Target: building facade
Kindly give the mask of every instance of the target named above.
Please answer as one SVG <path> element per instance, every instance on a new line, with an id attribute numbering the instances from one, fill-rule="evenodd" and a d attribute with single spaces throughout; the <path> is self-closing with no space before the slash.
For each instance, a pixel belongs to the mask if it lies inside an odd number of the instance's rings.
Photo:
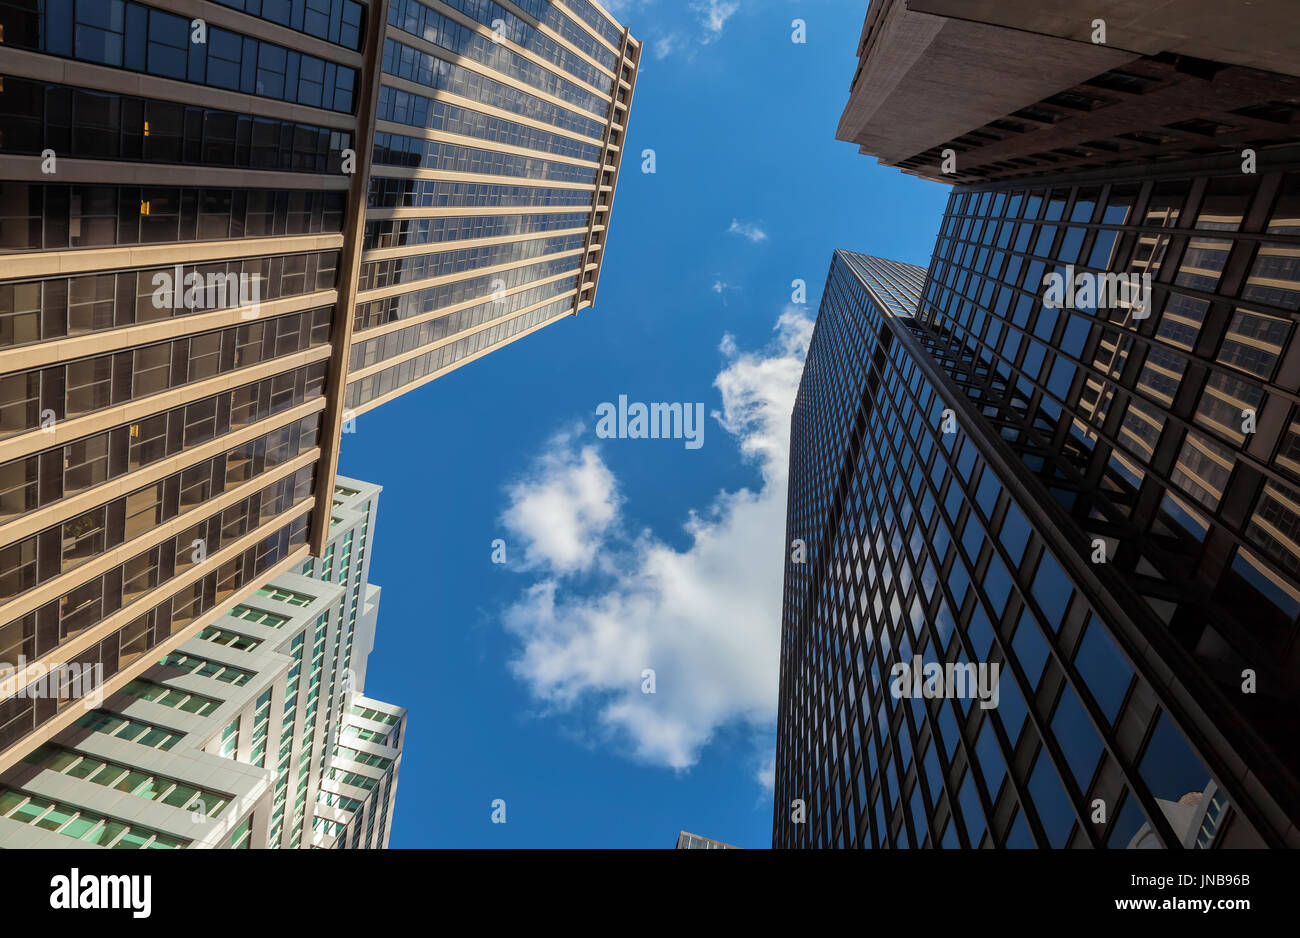
<path id="1" fill-rule="evenodd" d="M 0 771 L 14 765 L 73 725 L 81 671 L 99 671 L 112 695 L 243 603 L 254 589 L 329 549 L 336 466 L 343 433 L 358 414 L 594 302 L 640 45 L 590 0 L 391 0 L 0 0 L 0 383 L 0 661 L 13 665 L 0 682 Z M 23 690 L 50 670 L 58 673 L 51 696 Z"/>
<path id="2" fill-rule="evenodd" d="M 675 849 L 740 849 L 729 844 L 683 831 L 681 831 L 675 845 Z"/>
<path id="3" fill-rule="evenodd" d="M 149 668 L 93 709 L 82 698 L 74 725 L 34 751 L 0 778 L 0 848 L 68 846 L 70 837 L 84 845 L 117 848 L 381 848 L 388 844 L 406 710 L 364 697 L 365 660 L 373 644 L 379 590 L 368 582 L 369 551 L 379 487 L 342 479 L 336 489 L 333 530 L 324 558 L 275 578 L 167 656 L 145 655 Z"/>
<path id="4" fill-rule="evenodd" d="M 1218 168 L 1172 164 L 1157 174 L 1104 174 L 953 190 L 929 271 L 837 252 L 793 416 L 788 536 L 807 544 L 807 563 L 787 562 L 775 840 L 780 845 L 1295 845 L 1297 832 L 1297 619 L 1300 614 L 1300 421 L 1300 349 L 1295 344 L 1300 163 L 1250 177 L 1230 160 Z M 891 692 L 890 668 L 920 655 L 922 663 L 999 664 L 999 702 L 992 708 Z M 1045 303 L 1053 272 L 1080 284 L 1115 273 L 1151 275 L 1151 290 L 1099 306 L 1076 289 L 1073 302 Z M 807 827 L 791 822 L 794 800 L 806 803 Z"/>
<path id="5" fill-rule="evenodd" d="M 953 184 L 928 270 L 836 252 L 793 416 L 790 482 L 787 553 L 774 835 L 778 846 L 1213 847 L 1300 845 L 1300 386 L 1300 132 L 1295 105 L 1294 11 L 1285 3 L 1262 2 L 1246 16 L 1197 0 L 1146 8 L 1106 1 L 1082 18 L 1066 4 L 882 0 L 867 12 L 852 91 L 837 134 L 890 166 Z"/>
<path id="6" fill-rule="evenodd" d="M 956 183 L 1140 164 L 1266 146 L 1295 139 L 1300 118 L 1300 47 L 1290 0 L 1257 0 L 1246 11 L 1211 0 L 1175 0 L 1157 5 L 1101 0 L 1083 11 L 1068 0 L 871 0 L 859 43 L 859 63 L 836 135 L 886 164 L 928 179 Z"/>

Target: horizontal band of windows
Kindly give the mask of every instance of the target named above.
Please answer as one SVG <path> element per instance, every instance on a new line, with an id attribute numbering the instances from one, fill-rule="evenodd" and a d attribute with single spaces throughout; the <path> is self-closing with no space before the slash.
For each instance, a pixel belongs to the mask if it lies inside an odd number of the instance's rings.
<path id="1" fill-rule="evenodd" d="M 450 274 L 468 272 L 478 268 L 487 267 L 581 249 L 585 244 L 586 234 L 573 234 L 567 236 L 535 239 L 428 254 L 364 262 L 361 266 L 358 285 L 359 291 L 381 288 L 394 284 L 417 281 Z"/>
<path id="2" fill-rule="evenodd" d="M 347 391 L 347 407 L 355 409 L 404 386 L 448 367 L 459 361 L 542 323 L 572 311 L 572 301 L 563 300 L 515 318 L 416 357 L 350 384 Z"/>
<path id="3" fill-rule="evenodd" d="M 56 157 L 192 165 L 323 174 L 341 172 L 342 150 L 352 147 L 353 133 L 310 124 L 6 76 L 4 83 L 5 112 L 0 115 L 0 129 L 6 152 L 14 154 L 39 154 L 46 149 L 54 150 Z"/>
<path id="4" fill-rule="evenodd" d="M 600 162 L 601 146 L 522 124 L 382 84 L 379 95 L 376 119 L 421 128 L 466 136 L 520 148 L 536 150 L 593 163 Z"/>
<path id="5" fill-rule="evenodd" d="M 218 605 L 229 600 L 236 590 L 252 585 L 258 578 L 307 542 L 312 514 L 308 511 L 190 585 L 76 656 L 76 660 L 66 664 L 79 666 L 83 673 L 99 665 L 104 680 L 108 680 Z M 0 702 L 0 748 L 7 748 L 47 723 L 79 699 L 69 692 L 53 698 L 12 696 Z M 108 704 L 126 706 L 125 698 L 141 699 L 197 715 L 210 715 L 222 702 L 138 678 L 114 693 Z M 57 634 L 57 607 L 51 604 L 34 614 L 33 627 L 41 634 Z"/>
<path id="6" fill-rule="evenodd" d="M 200 381 L 329 343 L 333 307 L 324 307 L 39 369 L 0 377 L 0 439 L 11 436 Z"/>
<path id="7" fill-rule="evenodd" d="M 230 390 L 145 418 L 137 423 L 127 423 L 46 451 L 0 464 L 0 524 L 81 494 L 170 457 L 218 440 L 229 434 L 245 431 L 262 421 L 322 397 L 329 363 L 321 361 Z M 9 593 L 0 585 L 0 601 Z M 0 574 L 0 583 L 9 574 Z"/>
<path id="8" fill-rule="evenodd" d="M 259 18 L 356 51 L 360 50 L 364 23 L 364 8 L 354 0 L 214 0 L 216 2 Z"/>
<path id="9" fill-rule="evenodd" d="M 599 171 L 595 168 L 478 148 L 387 133 L 375 133 L 373 161 L 379 165 L 399 166 L 414 169 L 438 170 L 486 175 L 514 176 L 532 179 L 594 185 Z"/>
<path id="10" fill-rule="evenodd" d="M 416 317 L 443 308 L 489 295 L 498 290 L 509 290 L 527 283 L 575 270 L 582 264 L 584 255 L 578 254 L 471 278 L 357 304 L 353 325 L 354 334 L 391 322 Z"/>
<path id="11" fill-rule="evenodd" d="M 206 27 L 207 42 L 191 42 L 191 21 L 185 17 L 126 0 L 17 0 L 20 6 L 7 8 L 6 45 L 106 66 L 351 114 L 358 73 L 352 68 L 211 25 Z"/>
<path id="12" fill-rule="evenodd" d="M 585 227 L 590 216 L 586 211 L 573 213 L 559 213 L 506 215 L 442 216 L 431 218 L 408 218 L 366 222 L 362 250 L 378 250 L 431 243 L 443 244 L 449 242 L 532 234 Z M 0 305 L 0 316 L 4 309 Z"/>
<path id="13" fill-rule="evenodd" d="M 222 453 L 100 505 L 24 539 L 0 549 L 4 572 L 0 577 L 0 599 L 5 605 L 34 589 L 139 538 L 164 525 L 313 450 L 319 441 L 321 417 L 318 412 L 243 442 Z M 149 580 L 144 564 L 135 564 L 141 568 L 138 576 L 128 568 L 123 593 L 131 599 L 158 584 Z M 205 542 L 203 553 L 215 552 L 220 545 Z M 223 523 L 222 533 L 228 541 L 229 536 Z"/>
<path id="14" fill-rule="evenodd" d="M 602 72 L 500 4 L 489 0 L 446 0 L 446 5 L 470 17 L 500 36 L 549 61 L 574 77 L 608 95 L 612 88 L 612 76 Z M 617 65 L 617 56 L 561 12 L 558 6 L 538 0 L 525 0 L 517 6 L 554 30 L 612 73 Z M 441 23 L 448 20 L 426 5 L 413 0 L 391 0 L 388 16 L 388 23 L 410 34 L 426 38 L 439 31 Z"/>
<path id="15" fill-rule="evenodd" d="M 498 207 L 516 206 L 533 208 L 579 206 L 591 206 L 594 193 L 586 189 L 504 185 L 495 183 L 453 182 L 430 179 L 413 179 L 373 176 L 369 181 L 368 208 L 465 206 Z"/>
<path id="16" fill-rule="evenodd" d="M 214 189 L 4 182 L 0 184 L 0 251 L 42 251 L 107 246 L 223 240 L 341 232 L 346 192 L 258 189 Z"/>
<path id="17" fill-rule="evenodd" d="M 577 84 L 515 52 L 497 40 L 495 35 L 485 35 L 412 0 L 400 0 L 389 7 L 389 24 L 399 30 L 406 31 L 424 42 L 481 65 L 493 71 L 581 109 L 604 117 L 609 110 L 608 93 L 597 94 Z M 415 19 L 408 15 L 416 11 L 423 15 Z M 408 16 L 401 16 L 403 4 Z"/>
<path id="18" fill-rule="evenodd" d="M 451 92 L 469 100 L 510 112 L 597 140 L 603 140 L 605 124 L 482 74 L 417 50 L 388 38 L 385 42 L 382 70 L 386 74 L 437 90 Z"/>
<path id="19" fill-rule="evenodd" d="M 562 293 L 573 294 L 577 288 L 576 278 L 562 278 L 550 283 L 530 288 L 473 306 L 353 345 L 350 358 L 350 372 L 357 372 L 383 361 L 435 342 L 443 340 L 491 321 L 508 316 L 535 304 L 542 303 Z"/>
<path id="20" fill-rule="evenodd" d="M 277 516 L 311 498 L 311 486 L 315 473 L 315 461 L 309 461 L 293 472 L 292 464 L 302 462 L 301 454 L 286 464 L 265 467 L 264 474 L 281 476 L 258 490 L 254 487 L 261 476 L 252 476 L 225 494 L 253 488 L 253 492 L 136 555 L 5 623 L 4 630 L 21 629 L 25 639 L 30 628 L 38 657 L 44 657 L 108 617 L 143 601 L 148 594 L 215 557 L 222 548 L 257 530 Z M 126 499 L 119 499 L 87 515 L 90 536 L 110 530 L 110 525 L 126 524 Z M 175 530 L 185 512 L 159 523 Z M 146 497 L 164 489 L 161 483 L 141 491 Z M 159 502 L 144 512 L 163 510 Z M 175 492 L 179 487 L 179 479 L 168 490 Z"/>
<path id="21" fill-rule="evenodd" d="M 279 255 L 197 264 L 182 264 L 179 278 L 173 266 L 21 281 L 0 281 L 0 349 L 111 330 L 241 305 L 241 293 L 259 303 L 335 289 L 340 251 L 324 251 L 301 254 Z M 197 295 L 185 286 L 187 277 L 197 274 L 204 285 Z M 165 275 L 162 294 L 155 279 L 158 274 Z M 199 300 L 193 305 L 185 305 L 187 298 Z"/>

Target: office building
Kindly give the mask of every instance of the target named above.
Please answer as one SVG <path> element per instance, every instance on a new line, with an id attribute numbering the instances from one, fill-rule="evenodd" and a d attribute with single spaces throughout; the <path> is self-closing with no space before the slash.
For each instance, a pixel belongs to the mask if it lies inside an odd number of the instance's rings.
<path id="1" fill-rule="evenodd" d="M 1154 5 L 1105 0 L 1083 9 L 1068 0 L 871 0 L 858 46 L 859 62 L 836 136 L 885 163 L 930 180 L 958 183 L 1137 164 L 1265 147 L 1296 138 L 1300 91 L 1300 45 L 1291 0 L 1257 0 L 1246 10 L 1214 0 L 1175 0 Z"/>
<path id="2" fill-rule="evenodd" d="M 406 711 L 363 696 L 366 658 L 373 644 L 379 590 L 368 582 L 369 548 L 379 487 L 341 478 L 335 496 L 333 531 L 323 559 L 277 577 L 159 661 L 154 655 L 142 675 L 92 709 L 79 702 L 74 724 L 0 776 L 0 848 L 68 846 L 71 837 L 88 846 L 127 848 L 368 848 L 388 845 Z"/>
<path id="3" fill-rule="evenodd" d="M 590 0 L 391 0 L 0 0 L 0 376 L 0 662 L 17 665 L 0 684 L 0 771 L 73 725 L 81 670 L 102 673 L 111 696 L 245 602 L 254 589 L 327 550 L 339 443 L 357 414 L 593 303 L 641 47 Z M 24 693 L 24 688 L 52 669 L 54 694 Z"/>
<path id="4" fill-rule="evenodd" d="M 1296 844 L 1297 699 L 1300 531 L 1300 350 L 1293 341 L 1300 300 L 1300 163 L 1249 177 L 1230 158 L 1217 168 L 1169 164 L 1156 173 L 1119 172 L 954 189 L 929 272 L 839 252 L 833 265 L 794 414 L 789 538 L 807 541 L 807 564 L 787 563 L 775 840 L 777 844 L 1127 846 L 1135 839 L 1172 846 Z M 910 707 L 888 694 L 890 666 L 920 654 L 924 663 L 1000 663 L 1000 700 L 995 709 L 908 696 Z M 1110 273 L 1151 275 L 1150 296 L 1050 306 L 1043 278 L 1068 269 L 1075 280 Z M 790 802 L 802 798 L 813 823 L 792 825 Z"/>
<path id="5" fill-rule="evenodd" d="M 675 845 L 675 849 L 740 849 L 731 845 L 690 833 L 682 830 Z"/>
<path id="6" fill-rule="evenodd" d="M 1300 845 L 1300 644 L 1300 342 L 1300 150 L 1295 119 L 1295 36 L 1288 4 L 1258 3 L 1248 16 L 1197 0 L 1144 8 L 1106 2 L 1082 19 L 1062 4 L 884 0 L 868 10 L 852 94 L 838 132 L 883 162 L 930 179 L 954 182 L 928 270 L 836 252 L 793 417 L 788 538 L 806 542 L 806 557 L 787 548 L 774 844 L 789 846 L 1231 847 Z"/>

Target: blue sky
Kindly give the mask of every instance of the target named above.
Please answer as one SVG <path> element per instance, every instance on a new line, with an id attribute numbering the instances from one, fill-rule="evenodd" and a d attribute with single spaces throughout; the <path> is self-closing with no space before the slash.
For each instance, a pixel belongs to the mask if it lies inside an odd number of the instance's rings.
<path id="1" fill-rule="evenodd" d="M 947 189 L 885 168 L 833 137 L 854 70 L 865 2 L 705 2 L 625 0 L 612 8 L 646 44 L 596 305 L 362 416 L 344 441 L 340 472 L 383 485 L 370 578 L 384 590 L 365 692 L 410 709 L 391 843 L 393 847 L 670 847 L 680 828 L 749 848 L 770 845 L 770 762 L 774 748 L 788 419 L 808 334 L 835 247 L 927 265 Z M 596 408 L 624 394 L 633 402 L 704 403 L 703 447 L 688 450 L 681 440 L 597 439 Z M 794 279 L 807 282 L 807 305 L 790 303 Z M 790 41 L 794 18 L 806 21 L 806 44 Z M 491 823 L 492 801 L 506 801 L 506 824 Z M 492 541 L 505 540 L 506 564 L 492 564 Z M 655 670 L 655 694 L 642 694 L 642 671 Z M 655 150 L 655 174 L 640 172 L 646 148 Z"/>

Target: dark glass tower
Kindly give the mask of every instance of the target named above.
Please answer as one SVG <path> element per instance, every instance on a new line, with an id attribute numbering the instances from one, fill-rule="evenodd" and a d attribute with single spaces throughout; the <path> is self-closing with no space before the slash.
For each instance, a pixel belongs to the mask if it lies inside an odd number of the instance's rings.
<path id="1" fill-rule="evenodd" d="M 1236 166 L 1202 164 L 1152 174 L 1006 183 L 954 190 L 923 287 L 920 268 L 836 252 L 793 414 L 774 827 L 774 846 L 1296 846 L 1295 648 L 1299 511 L 1296 403 L 1300 350 L 1292 340 L 1300 293 L 1296 270 L 1298 177 L 1284 169 L 1243 177 Z M 1146 272 L 1153 275 L 1148 307 L 1050 308 L 1042 302 L 1044 276 L 1068 265 L 1083 273 Z M 997 703 L 894 692 L 891 667 L 915 656 L 925 663 L 999 665 Z M 1242 433 L 1244 411 L 1254 412 L 1253 432 Z"/>

